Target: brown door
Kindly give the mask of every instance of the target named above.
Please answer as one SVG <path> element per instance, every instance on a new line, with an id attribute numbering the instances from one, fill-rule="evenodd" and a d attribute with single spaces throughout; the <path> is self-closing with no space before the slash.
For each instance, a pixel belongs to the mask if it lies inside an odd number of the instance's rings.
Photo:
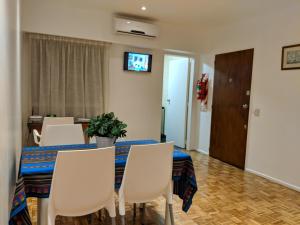
<path id="1" fill-rule="evenodd" d="M 244 170 L 246 148 L 248 121 L 250 95 L 252 71 L 253 57 L 254 49 L 216 55 L 215 60 L 214 91 L 213 97 L 212 112 L 211 137 L 210 150 L 210 156 L 238 167 Z"/>

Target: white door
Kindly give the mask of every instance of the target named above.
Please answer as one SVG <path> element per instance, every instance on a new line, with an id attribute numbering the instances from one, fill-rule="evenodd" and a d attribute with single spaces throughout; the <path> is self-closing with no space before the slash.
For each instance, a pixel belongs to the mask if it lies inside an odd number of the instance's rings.
<path id="1" fill-rule="evenodd" d="M 167 61 L 168 78 L 167 81 L 168 82 L 167 87 L 166 93 L 167 93 L 165 105 L 166 110 L 165 123 L 165 132 L 167 141 L 174 141 L 176 146 L 183 148 L 185 148 L 186 130 L 187 105 L 188 89 L 189 58 L 177 57 L 171 57 L 171 59 Z"/>

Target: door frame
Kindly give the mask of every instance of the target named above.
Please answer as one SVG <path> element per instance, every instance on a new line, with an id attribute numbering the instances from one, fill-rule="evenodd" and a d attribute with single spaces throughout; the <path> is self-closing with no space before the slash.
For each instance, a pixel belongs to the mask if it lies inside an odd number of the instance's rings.
<path id="1" fill-rule="evenodd" d="M 165 58 L 168 56 L 175 57 L 188 58 L 189 62 L 188 70 L 187 87 L 187 97 L 186 101 L 187 105 L 186 106 L 185 131 L 185 149 L 187 150 L 191 150 L 192 148 L 191 143 L 191 139 L 192 119 L 192 114 L 193 98 L 193 94 L 194 80 L 196 68 L 196 60 L 194 56 L 192 55 L 187 55 L 178 53 L 170 53 L 166 52 L 164 55 L 164 61 L 163 66 L 164 64 L 163 72 L 163 76 L 165 76 Z M 162 87 L 164 89 L 164 81 Z M 164 90 L 161 92 L 163 93 Z"/>

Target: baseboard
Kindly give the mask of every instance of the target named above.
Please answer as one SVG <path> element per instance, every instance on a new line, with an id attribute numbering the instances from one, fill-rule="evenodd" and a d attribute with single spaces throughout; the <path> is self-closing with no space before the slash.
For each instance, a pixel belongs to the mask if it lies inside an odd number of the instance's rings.
<path id="1" fill-rule="evenodd" d="M 197 149 L 195 150 L 206 155 L 210 155 L 209 154 L 208 152 L 201 149 Z"/>
<path id="2" fill-rule="evenodd" d="M 299 187 L 295 185 L 293 185 L 281 180 L 270 176 L 254 170 L 248 168 L 244 169 L 248 172 L 264 178 L 269 180 L 273 182 L 284 186 L 294 190 L 300 192 L 300 187 Z"/>

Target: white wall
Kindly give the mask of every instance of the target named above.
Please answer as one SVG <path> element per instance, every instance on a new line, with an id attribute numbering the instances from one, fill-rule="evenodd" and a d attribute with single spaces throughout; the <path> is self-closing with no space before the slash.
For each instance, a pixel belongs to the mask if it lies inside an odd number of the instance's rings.
<path id="1" fill-rule="evenodd" d="M 214 55 L 221 53 L 251 48 L 255 48 L 254 58 L 252 88 L 249 125 L 247 149 L 246 162 L 246 168 L 251 171 L 270 178 L 271 177 L 278 181 L 294 188 L 300 190 L 300 150 L 299 152 L 300 141 L 299 137 L 300 131 L 300 103 L 299 99 L 300 93 L 300 70 L 288 71 L 281 71 L 281 50 L 282 46 L 300 43 L 300 32 L 298 20 L 300 22 L 300 6 L 298 7 L 290 8 L 274 14 L 267 14 L 263 17 L 259 17 L 240 23 L 206 32 L 207 36 L 202 36 L 201 51 L 205 53 L 202 58 L 202 63 L 203 71 L 212 70 L 209 75 L 213 75 Z M 199 127 L 198 125 L 200 139 L 197 147 L 200 149 L 209 147 L 210 125 L 210 112 L 204 113 L 198 113 Z M 261 113 L 260 117 L 255 117 L 252 112 L 257 108 L 261 109 Z"/>
<path id="2" fill-rule="evenodd" d="M 113 32 L 113 14 L 108 11 L 104 11 L 100 9 L 86 9 L 64 4 L 64 1 L 54 1 L 26 0 L 22 6 L 22 22 L 21 26 L 23 31 L 43 33 L 112 42 L 110 62 L 110 68 L 109 105 L 108 110 L 113 111 L 123 120 L 128 123 L 128 139 L 147 138 L 160 139 L 161 117 L 162 81 L 163 77 L 163 53 L 160 49 L 173 49 L 183 51 L 192 51 L 194 48 L 190 41 L 185 41 L 196 35 L 192 35 L 188 32 L 188 28 L 180 28 L 167 24 L 159 23 L 160 33 L 158 38 L 152 39 L 123 35 L 118 35 Z M 126 50 L 133 50 L 153 53 L 153 69 L 151 74 L 138 74 L 123 71 L 123 52 Z M 134 48 L 128 46 L 138 46 Z"/>
<path id="3" fill-rule="evenodd" d="M 194 131 L 193 144 L 193 148 L 205 154 L 209 154 L 210 139 L 211 119 L 213 88 L 213 78 L 214 72 L 213 65 L 210 65 L 211 61 L 214 60 L 214 55 L 204 54 L 199 58 L 200 64 L 200 73 L 196 77 L 197 80 L 201 78 L 201 74 L 204 73 L 208 74 L 209 78 L 209 82 L 208 101 L 207 108 L 201 110 L 201 105 L 199 101 L 200 100 L 196 100 L 196 94 L 194 97 L 193 108 L 194 120 L 196 125 L 194 125 Z M 194 88 L 196 84 L 195 82 Z"/>
<path id="4" fill-rule="evenodd" d="M 0 79 L 0 100 L 1 104 L 0 115 L 1 132 L 0 139 L 0 224 L 8 224 L 9 215 L 15 182 L 18 157 L 21 146 L 20 95 L 19 56 L 20 52 L 18 13 L 19 2 L 16 0 L 0 0 L 0 66 L 1 70 Z"/>
<path id="5" fill-rule="evenodd" d="M 162 51 L 145 49 L 140 49 L 128 46 L 114 44 L 111 46 L 110 57 L 109 80 L 109 93 L 108 110 L 114 112 L 119 118 L 128 124 L 128 135 L 127 139 L 153 139 L 160 140 L 161 118 L 161 102 L 162 90 L 163 68 L 163 55 Z M 152 68 L 152 73 L 143 73 L 123 71 L 123 57 L 125 51 L 132 51 L 150 53 L 153 55 Z"/>
<path id="6" fill-rule="evenodd" d="M 265 16 L 241 22 L 228 26 L 204 31 L 189 27 L 181 28 L 167 24 L 159 24 L 161 31 L 160 37 L 154 40 L 144 39 L 133 37 L 114 35 L 112 27 L 112 16 L 110 12 L 97 9 L 90 10 L 68 5 L 54 1 L 26 0 L 22 12 L 22 29 L 26 31 L 45 33 L 121 43 L 126 45 L 113 47 L 112 60 L 120 66 L 121 52 L 130 45 L 155 49 L 172 49 L 196 52 L 200 52 L 202 61 L 201 67 L 202 71 L 213 75 L 214 54 L 250 48 L 255 48 L 252 91 L 250 112 L 246 167 L 250 169 L 298 187 L 300 186 L 300 177 L 296 173 L 300 168 L 297 134 L 300 126 L 298 117 L 300 110 L 298 95 L 300 91 L 299 85 L 300 77 L 299 71 L 280 71 L 281 46 L 300 42 L 300 37 L 298 22 L 300 18 L 299 7 L 295 7 L 291 9 L 284 9 L 273 14 L 266 12 Z M 138 116 L 145 111 L 139 109 L 131 114 L 120 106 L 128 104 L 132 106 L 134 102 L 147 106 L 146 100 L 143 102 L 137 92 L 131 89 L 123 95 L 119 91 L 111 94 L 116 101 L 110 106 L 112 110 L 116 110 L 122 119 L 129 121 L 129 125 L 134 128 L 149 127 L 151 132 L 129 130 L 129 138 L 149 136 L 157 137 L 155 124 L 159 123 L 158 108 L 158 100 L 161 96 L 161 76 L 160 83 L 154 73 L 147 77 L 139 77 L 135 80 L 128 74 L 124 74 L 120 68 L 112 67 L 112 80 L 120 80 L 130 87 L 140 85 L 145 88 L 142 96 L 155 107 L 153 109 L 155 120 L 141 126 L 138 124 L 130 125 L 136 116 L 138 122 L 144 121 Z M 193 127 L 192 145 L 196 148 L 207 152 L 209 148 L 211 107 L 209 103 L 209 111 L 204 113 L 199 111 L 198 104 L 194 97 L 193 104 Z M 255 108 L 261 108 L 261 117 L 253 117 L 252 113 Z M 158 68 L 156 73 L 162 75 L 162 70 Z M 149 98 L 150 89 L 153 90 Z M 213 93 L 210 93 L 210 102 Z M 117 105 L 120 100 L 122 105 Z M 149 90 L 146 84 L 150 84 Z M 199 34 L 192 32 L 196 30 Z M 121 90 L 126 88 L 121 86 Z M 162 64 L 161 60 L 158 64 Z"/>
<path id="7" fill-rule="evenodd" d="M 125 35 L 115 35 L 113 27 L 113 13 L 108 10 L 104 10 L 97 8 L 93 9 L 89 8 L 76 7 L 75 2 L 73 6 L 62 0 L 58 1 L 48 0 L 26 0 L 22 7 L 22 30 L 34 32 L 75 37 L 119 43 L 127 45 L 132 45 L 140 47 L 163 49 L 171 49 L 187 51 L 193 51 L 194 47 L 192 39 L 196 40 L 196 36 L 191 33 L 192 29 L 188 27 L 180 27 L 164 23 L 157 23 L 160 30 L 160 34 L 158 38 L 152 39 L 143 38 Z"/>

